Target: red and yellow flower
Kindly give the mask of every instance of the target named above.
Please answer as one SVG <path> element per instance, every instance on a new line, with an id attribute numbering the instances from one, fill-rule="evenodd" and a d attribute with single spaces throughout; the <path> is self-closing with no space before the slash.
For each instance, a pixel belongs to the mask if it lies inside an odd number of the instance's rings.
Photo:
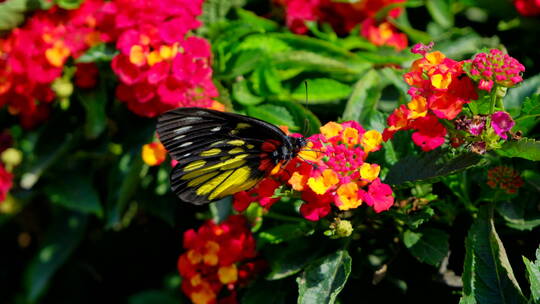
<path id="1" fill-rule="evenodd" d="M 196 304 L 211 304 L 224 300 L 222 297 L 225 293 L 227 300 L 235 302 L 237 288 L 244 286 L 265 267 L 265 262 L 256 258 L 255 240 L 244 217 L 239 215 L 233 215 L 219 225 L 207 220 L 197 231 L 190 229 L 184 233 L 183 244 L 186 252 L 179 257 L 178 268 L 182 279 L 182 291 Z"/>

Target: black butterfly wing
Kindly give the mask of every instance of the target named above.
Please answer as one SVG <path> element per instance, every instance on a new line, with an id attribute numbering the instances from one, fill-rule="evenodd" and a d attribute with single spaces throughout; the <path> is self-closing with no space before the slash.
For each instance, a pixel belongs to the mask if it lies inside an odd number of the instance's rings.
<path id="1" fill-rule="evenodd" d="M 171 187 L 181 200 L 195 204 L 204 204 L 253 187 L 273 169 L 277 162 L 272 152 L 278 149 L 292 149 L 289 139 L 280 129 L 266 122 L 246 116 L 231 113 L 227 113 L 201 108 L 181 108 L 164 113 L 159 117 L 157 131 L 160 139 L 169 153 L 178 163 L 171 173 Z"/>

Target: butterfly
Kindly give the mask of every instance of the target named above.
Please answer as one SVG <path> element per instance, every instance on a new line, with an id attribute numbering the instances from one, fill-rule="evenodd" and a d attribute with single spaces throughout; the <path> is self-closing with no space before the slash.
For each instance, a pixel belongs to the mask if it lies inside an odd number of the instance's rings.
<path id="1" fill-rule="evenodd" d="M 283 166 L 297 155 L 306 144 L 306 140 L 302 137 L 298 138 L 286 135 L 281 129 L 265 121 L 242 115 L 194 107 L 186 107 L 173 110 L 164 113 L 158 118 L 157 131 L 160 140 L 172 158 L 178 162 L 171 172 L 170 181 L 173 192 L 183 201 L 198 205 L 209 203 L 244 190 L 250 189 L 279 166 Z"/>

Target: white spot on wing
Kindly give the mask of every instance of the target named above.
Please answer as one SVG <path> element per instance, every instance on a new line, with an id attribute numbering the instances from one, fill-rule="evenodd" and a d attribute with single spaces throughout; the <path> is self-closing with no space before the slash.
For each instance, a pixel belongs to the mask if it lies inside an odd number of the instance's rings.
<path id="1" fill-rule="evenodd" d="M 182 132 L 187 131 L 193 127 L 191 126 L 183 126 L 185 127 L 181 127 L 173 131 L 178 134 L 179 133 L 184 133 Z"/>
<path id="2" fill-rule="evenodd" d="M 186 136 L 185 134 L 183 135 L 181 135 L 173 138 L 173 140 L 178 140 Z"/>
<path id="3" fill-rule="evenodd" d="M 215 132 L 219 131 L 221 128 L 221 126 L 218 126 L 214 128 L 209 131 Z"/>
<path id="4" fill-rule="evenodd" d="M 202 120 L 202 118 L 200 117 L 185 117 L 181 119 L 186 122 L 190 122 Z"/>
<path id="5" fill-rule="evenodd" d="M 187 153 L 182 156 L 183 157 L 187 157 L 191 155 L 191 153 Z"/>
<path id="6" fill-rule="evenodd" d="M 184 142 L 186 143 L 182 143 L 179 147 L 184 147 L 188 146 L 192 144 L 192 142 Z"/>

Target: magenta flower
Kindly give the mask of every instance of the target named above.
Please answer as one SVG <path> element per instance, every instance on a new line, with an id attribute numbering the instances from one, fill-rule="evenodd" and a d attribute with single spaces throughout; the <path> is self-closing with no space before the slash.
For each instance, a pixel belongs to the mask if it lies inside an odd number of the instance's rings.
<path id="1" fill-rule="evenodd" d="M 500 136 L 502 138 L 506 140 L 507 136 L 506 132 L 510 131 L 511 129 L 515 124 L 515 123 L 509 114 L 503 111 L 499 111 L 492 114 L 491 119 L 492 120 L 491 124 L 496 134 Z"/>

